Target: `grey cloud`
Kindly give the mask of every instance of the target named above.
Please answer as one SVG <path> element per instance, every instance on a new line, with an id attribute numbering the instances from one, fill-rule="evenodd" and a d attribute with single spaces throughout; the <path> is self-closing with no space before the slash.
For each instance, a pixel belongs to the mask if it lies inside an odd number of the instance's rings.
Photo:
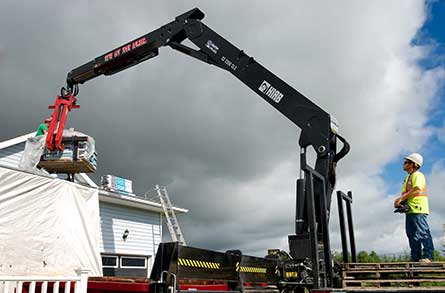
<path id="1" fill-rule="evenodd" d="M 425 72 L 415 64 L 426 48 L 410 46 L 410 42 L 425 19 L 424 1 L 373 1 L 358 5 L 356 1 L 345 1 L 342 5 L 312 2 L 302 4 L 292 1 L 229 1 L 165 1 L 161 2 L 147 1 L 118 2 L 100 1 L 79 1 L 67 3 L 47 0 L 37 2 L 3 1 L 0 5 L 0 124 L 5 125 L 0 134 L 2 140 L 33 131 L 46 115 L 69 70 L 166 23 L 191 8 L 200 7 L 206 14 L 204 22 L 336 117 L 341 122 L 341 131 L 352 143 L 352 154 L 339 164 L 339 187 L 357 189 L 357 235 L 364 248 L 376 243 L 369 232 L 378 233 L 382 223 L 395 221 L 387 206 L 391 201 L 383 191 L 386 185 L 378 175 L 383 166 L 402 152 L 406 141 L 415 141 L 420 147 L 432 133 L 424 131 L 429 107 L 419 108 L 415 115 L 420 118 L 409 122 L 402 113 L 421 95 L 425 104 L 429 104 L 442 76 L 433 70 Z M 298 175 L 298 129 L 228 73 L 163 47 L 158 57 L 110 77 L 101 77 L 80 86 L 79 103 L 81 107 L 70 114 L 69 125 L 95 137 L 99 155 L 98 176 L 110 173 L 133 179 L 137 193 L 143 193 L 156 184 L 168 185 L 174 204 L 190 209 L 190 213 L 181 217 L 186 238 L 193 245 L 222 250 L 236 247 L 260 256 L 269 247 L 286 246 L 286 235 L 293 231 L 295 179 Z M 389 229 L 382 232 L 388 240 L 399 236 Z M 332 219 L 332 229 L 335 240 L 339 225 Z M 375 189 L 376 181 L 382 189 Z M 363 211 L 363 206 L 373 207 Z"/>

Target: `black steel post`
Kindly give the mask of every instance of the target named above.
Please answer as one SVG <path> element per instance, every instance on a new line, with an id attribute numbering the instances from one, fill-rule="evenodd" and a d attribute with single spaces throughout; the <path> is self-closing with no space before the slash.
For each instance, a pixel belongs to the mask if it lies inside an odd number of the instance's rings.
<path id="1" fill-rule="evenodd" d="M 301 179 L 297 179 L 296 200 L 296 214 L 295 231 L 297 235 L 302 234 L 304 231 L 304 215 L 305 199 L 304 178 L 299 178 Z"/>
<path id="2" fill-rule="evenodd" d="M 312 265 L 313 275 L 313 283 L 314 289 L 320 288 L 320 280 L 319 263 L 318 244 L 317 227 L 316 218 L 315 211 L 316 213 L 315 204 L 314 192 L 313 181 L 313 177 L 311 172 L 305 172 L 305 177 L 307 197 L 308 202 L 307 203 L 307 208 L 310 232 L 311 242 L 311 251 L 313 263 Z"/>
<path id="3" fill-rule="evenodd" d="M 351 250 L 351 254 L 352 262 L 357 262 L 356 252 L 355 241 L 354 231 L 353 227 L 352 212 L 352 207 L 351 209 L 352 203 L 352 191 L 348 191 L 348 195 L 349 199 L 346 204 L 348 221 L 348 226 L 350 242 Z"/>
<path id="4" fill-rule="evenodd" d="M 325 269 L 326 278 L 327 284 L 328 287 L 332 287 L 333 279 L 333 274 L 332 261 L 330 247 L 330 241 L 329 232 L 328 219 L 327 196 L 325 186 L 324 178 L 320 175 L 318 179 L 322 182 L 322 189 L 320 209 L 321 221 L 323 221 L 321 229 L 323 234 L 323 241 Z"/>
<path id="5" fill-rule="evenodd" d="M 344 264 L 349 262 L 348 255 L 347 240 L 345 222 L 344 216 L 343 201 L 343 192 L 339 191 L 337 191 L 338 206 L 339 220 L 340 229 L 341 235 L 341 240 L 342 250 L 343 260 Z"/>

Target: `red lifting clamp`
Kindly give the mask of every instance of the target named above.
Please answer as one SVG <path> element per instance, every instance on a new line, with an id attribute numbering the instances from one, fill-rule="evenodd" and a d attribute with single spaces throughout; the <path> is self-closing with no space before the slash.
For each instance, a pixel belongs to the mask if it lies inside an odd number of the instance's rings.
<path id="1" fill-rule="evenodd" d="M 54 109 L 51 122 L 49 126 L 48 132 L 46 140 L 46 146 L 50 151 L 57 150 L 64 151 L 64 145 L 62 144 L 63 132 L 67 118 L 69 112 L 74 108 L 79 108 L 80 106 L 76 105 L 77 99 L 74 94 L 69 94 L 67 95 L 56 96 L 55 104 L 47 107 L 50 109 Z"/>

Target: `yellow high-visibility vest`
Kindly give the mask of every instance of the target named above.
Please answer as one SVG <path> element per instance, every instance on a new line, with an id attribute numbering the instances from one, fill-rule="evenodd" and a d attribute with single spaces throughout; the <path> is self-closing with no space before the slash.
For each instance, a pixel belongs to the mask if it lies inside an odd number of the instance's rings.
<path id="1" fill-rule="evenodd" d="M 414 213 L 429 214 L 429 209 L 426 182 L 425 176 L 419 171 L 415 171 L 415 172 L 406 176 L 402 189 L 402 193 L 408 192 L 415 187 L 419 187 L 420 191 L 418 195 L 410 198 L 407 200 L 407 204 L 411 207 L 408 213 Z"/>

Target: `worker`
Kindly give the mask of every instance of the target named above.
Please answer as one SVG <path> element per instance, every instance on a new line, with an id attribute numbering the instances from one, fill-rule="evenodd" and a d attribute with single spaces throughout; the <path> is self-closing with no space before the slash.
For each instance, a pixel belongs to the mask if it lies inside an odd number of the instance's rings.
<path id="1" fill-rule="evenodd" d="M 429 212 L 428 200 L 425 176 L 418 170 L 423 165 L 423 157 L 417 153 L 413 153 L 404 158 L 403 169 L 407 174 L 403 184 L 401 196 L 396 199 L 394 203 L 394 208 L 400 208 L 404 201 L 409 207 L 409 209 L 406 213 L 405 229 L 411 251 L 411 261 L 430 262 L 433 260 L 434 247 L 427 219 Z M 422 256 L 422 245 L 423 247 L 423 259 Z"/>
<path id="2" fill-rule="evenodd" d="M 38 128 L 36 134 L 36 136 L 39 136 L 47 134 L 49 126 L 51 122 L 52 119 L 53 118 L 49 117 L 44 120 L 44 123 L 41 123 Z"/>

